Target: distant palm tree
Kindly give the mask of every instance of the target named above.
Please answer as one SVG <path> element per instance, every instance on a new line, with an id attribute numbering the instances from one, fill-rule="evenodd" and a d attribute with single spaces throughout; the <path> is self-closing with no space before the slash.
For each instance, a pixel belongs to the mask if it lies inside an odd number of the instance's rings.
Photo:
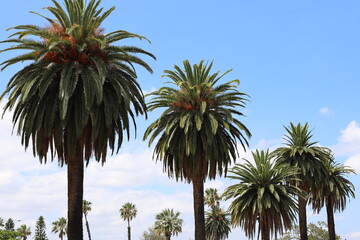
<path id="1" fill-rule="evenodd" d="M 5 226 L 5 230 L 10 231 L 15 231 L 15 224 L 12 218 L 9 218 L 6 222 L 4 228 Z"/>
<path id="2" fill-rule="evenodd" d="M 17 230 L 22 236 L 23 237 L 22 240 L 26 240 L 29 235 L 30 237 L 31 233 L 30 227 L 28 227 L 24 224 L 25 225 L 21 225 Z"/>
<path id="3" fill-rule="evenodd" d="M 64 237 L 67 233 L 67 218 L 66 220 L 63 216 L 56 221 L 51 224 L 53 225 L 52 232 L 55 233 L 59 233 L 59 235 L 58 235 L 61 240 L 63 240 Z"/>
<path id="4" fill-rule="evenodd" d="M 255 234 L 256 229 L 258 229 L 258 238 L 261 234 L 261 240 L 269 240 L 271 236 L 277 233 L 281 233 L 285 230 L 290 229 L 296 219 L 296 214 L 298 210 L 295 198 L 301 191 L 296 186 L 285 183 L 285 180 L 293 181 L 298 179 L 294 177 L 297 173 L 297 168 L 275 162 L 273 157 L 269 154 L 269 151 L 260 151 L 256 150 L 252 155 L 254 160 L 254 164 L 245 159 L 245 163 L 241 164 L 237 164 L 230 171 L 233 175 L 227 177 L 240 182 L 228 187 L 225 191 L 223 195 L 226 200 L 232 199 L 229 209 L 231 216 L 231 222 L 233 226 L 240 226 L 244 231 L 246 236 L 253 239 Z"/>
<path id="5" fill-rule="evenodd" d="M 159 234 L 164 234 L 166 238 L 166 240 L 170 240 L 172 235 L 178 235 L 178 233 L 182 232 L 182 228 L 183 220 L 179 218 L 180 212 L 174 212 L 173 209 L 167 209 L 169 208 L 165 209 L 160 213 L 156 215 L 156 221 L 154 225 L 154 230 Z"/>
<path id="6" fill-rule="evenodd" d="M 132 203 L 128 202 L 126 203 L 125 203 L 119 211 L 120 213 L 120 215 L 123 220 L 128 222 L 128 240 L 131 240 L 131 232 L 130 221 L 134 218 L 135 218 L 137 214 L 137 210 L 135 205 Z"/>
<path id="7" fill-rule="evenodd" d="M 92 203 L 86 200 L 83 200 L 83 213 L 85 218 L 86 226 L 88 234 L 89 240 L 91 240 L 90 228 L 89 225 L 87 217 L 88 212 L 92 210 L 91 207 Z"/>
<path id="8" fill-rule="evenodd" d="M 321 187 L 319 192 L 312 199 L 312 203 L 313 209 L 319 213 L 323 206 L 326 205 L 327 217 L 327 221 L 329 236 L 329 240 L 336 240 L 335 226 L 334 215 L 334 211 L 343 211 L 346 207 L 347 198 L 351 197 L 355 198 L 355 188 L 353 184 L 345 176 L 352 173 L 355 174 L 355 171 L 349 167 L 334 162 L 332 155 L 324 164 L 328 172 L 328 174 L 322 181 L 318 183 Z"/>
<path id="9" fill-rule="evenodd" d="M 206 211 L 205 214 L 205 223 L 206 239 L 209 240 L 223 240 L 227 239 L 229 234 L 231 231 L 230 214 L 216 205 L 210 211 Z"/>
<path id="10" fill-rule="evenodd" d="M 312 195 L 316 195 L 318 191 L 319 183 L 327 174 L 326 170 L 322 162 L 329 158 L 329 149 L 324 147 L 316 146 L 317 142 L 311 142 L 312 132 L 309 128 L 308 124 L 303 125 L 299 124 L 295 125 L 291 122 L 289 127 L 284 127 L 287 133 L 284 138 L 286 141 L 285 146 L 275 150 L 274 153 L 277 157 L 277 161 L 296 167 L 301 168 L 297 176 L 300 181 L 292 182 L 309 195 L 298 196 L 299 214 L 299 223 L 301 240 L 308 240 L 307 231 L 307 227 L 306 206 L 308 203 L 308 197 Z"/>
<path id="11" fill-rule="evenodd" d="M 175 65 L 175 71 L 165 70 L 165 77 L 170 79 L 175 88 L 165 86 L 151 93 L 152 98 L 148 105 L 150 111 L 164 107 L 164 113 L 148 127 L 144 135 L 144 139 L 149 138 L 149 146 L 157 139 L 154 151 L 154 158 L 163 162 L 163 169 L 167 172 L 169 177 L 173 177 L 177 180 L 184 180 L 192 183 L 193 187 L 195 231 L 195 240 L 205 240 L 204 192 L 204 183 L 208 178 L 213 179 L 217 176 L 227 172 L 228 167 L 238 156 L 238 142 L 244 149 L 248 144 L 247 138 L 252 136 L 244 124 L 236 118 L 244 115 L 238 110 L 244 107 L 248 96 L 237 89 L 239 81 L 235 80 L 220 84 L 221 79 L 228 71 L 223 74 L 210 72 L 213 64 L 204 64 L 204 60 L 197 64 L 191 65 L 188 60 L 183 61 L 184 70 Z"/>
<path id="12" fill-rule="evenodd" d="M 221 198 L 218 193 L 216 188 L 209 188 L 205 190 L 204 202 L 206 206 L 207 204 L 212 210 L 215 206 L 219 206 L 219 202 L 221 199 Z"/>
<path id="13" fill-rule="evenodd" d="M 5 223 L 4 225 L 4 221 L 0 216 L 0 227 L 4 227 Z"/>
<path id="14" fill-rule="evenodd" d="M 2 62 L 2 70 L 9 66 L 28 61 L 26 65 L 12 76 L 0 100 L 4 100 L 5 96 L 9 96 L 3 111 L 13 110 L 13 122 L 25 148 L 32 146 L 33 154 L 39 157 L 40 161 L 46 163 L 48 156 L 52 159 L 57 157 L 60 165 L 67 165 L 68 175 L 68 240 L 78 240 L 83 239 L 82 207 L 83 193 L 84 163 L 88 164 L 91 159 L 104 163 L 109 149 L 113 152 L 120 149 L 124 138 L 129 139 L 132 122 L 136 130 L 135 119 L 137 115 L 146 115 L 146 106 L 142 91 L 138 82 L 135 66 L 140 66 L 152 73 L 151 67 L 140 56 L 155 57 L 150 53 L 138 47 L 123 45 L 129 38 L 146 39 L 145 37 L 120 30 L 104 34 L 102 23 L 116 7 L 105 10 L 99 6 L 102 0 L 64 0 L 64 5 L 52 0 L 53 6 L 44 8 L 51 13 L 51 17 L 42 16 L 48 23 L 46 28 L 30 24 L 17 26 L 11 29 L 16 31 L 9 39 L 1 42 L 13 45 L 1 51 L 20 50 L 21 54 Z M 119 47 L 113 44 L 120 42 Z"/>

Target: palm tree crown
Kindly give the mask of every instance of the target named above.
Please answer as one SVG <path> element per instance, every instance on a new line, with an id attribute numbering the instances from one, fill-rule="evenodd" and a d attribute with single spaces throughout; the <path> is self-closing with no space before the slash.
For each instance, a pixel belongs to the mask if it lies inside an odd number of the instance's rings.
<path id="1" fill-rule="evenodd" d="M 214 207 L 219 206 L 219 202 L 221 199 L 221 198 L 218 193 L 216 188 L 209 188 L 205 190 L 204 203 L 210 207 L 211 208 L 216 208 Z"/>
<path id="2" fill-rule="evenodd" d="M 114 9 L 114 7 L 104 12 L 97 9 L 102 0 L 92 0 L 86 5 L 84 0 L 65 0 L 65 10 L 58 2 L 53 0 L 54 6 L 44 8 L 54 15 L 55 20 L 38 14 L 49 22 L 50 26 L 42 27 L 31 25 L 22 25 L 11 28 L 19 31 L 9 36 L 11 38 L 1 43 L 15 43 L 15 45 L 2 51 L 23 49 L 31 51 L 3 62 L 3 69 L 11 65 L 25 61 L 33 62 L 13 76 L 1 98 L 10 93 L 9 100 L 5 106 L 5 110 L 15 107 L 13 121 L 18 123 L 18 132 L 22 137 L 22 143 L 27 147 L 32 139 L 33 153 L 46 161 L 47 153 L 50 149 L 52 159 L 57 154 L 61 166 L 70 156 L 74 156 L 78 148 L 83 149 L 87 162 L 93 154 L 95 159 L 104 163 L 108 147 L 119 150 L 123 139 L 122 130 L 126 131 L 129 138 L 129 127 L 130 119 L 134 120 L 134 116 L 138 114 L 144 114 L 146 109 L 141 90 L 136 80 L 136 74 L 132 64 L 138 64 L 151 72 L 151 67 L 134 54 L 144 54 L 154 58 L 152 54 L 136 47 L 130 46 L 114 46 L 114 42 L 130 38 L 146 39 L 144 37 L 124 31 L 117 31 L 105 34 L 100 26 Z M 35 39 L 29 38 L 32 35 Z"/>
<path id="3" fill-rule="evenodd" d="M 230 214 L 222 209 L 217 205 L 215 205 L 210 211 L 206 211 L 205 214 L 205 222 L 206 240 L 224 240 L 228 238 L 229 234 L 231 231 Z"/>
<path id="4" fill-rule="evenodd" d="M 30 236 L 32 232 L 31 231 L 30 227 L 28 227 L 24 224 L 20 226 L 17 230 L 20 234 L 21 232 L 22 238 L 24 240 L 26 240 L 28 236 Z"/>
<path id="5" fill-rule="evenodd" d="M 67 218 L 66 220 L 63 216 L 56 221 L 55 221 L 51 224 L 53 225 L 52 232 L 54 233 L 58 233 L 59 238 L 62 240 L 67 233 Z"/>
<path id="6" fill-rule="evenodd" d="M 174 235 L 178 235 L 178 233 L 182 232 L 182 228 L 183 220 L 179 218 L 180 212 L 176 212 L 175 213 L 173 209 L 164 209 L 162 212 L 156 215 L 156 221 L 154 225 L 154 230 L 159 234 L 163 234 L 165 235 L 167 240 L 170 240 L 171 236 Z"/>
<path id="7" fill-rule="evenodd" d="M 229 171 L 234 175 L 227 177 L 239 181 L 239 183 L 232 185 L 226 189 L 223 195 L 225 199 L 233 198 L 232 202 L 229 207 L 231 215 L 231 222 L 233 226 L 240 226 L 248 237 L 253 238 L 258 225 L 259 230 L 258 237 L 261 232 L 261 239 L 266 240 L 270 239 L 270 236 L 276 234 L 277 232 L 282 233 L 285 229 L 290 229 L 296 218 L 296 214 L 298 210 L 294 196 L 301 192 L 296 186 L 285 184 L 285 180 L 297 180 L 294 175 L 298 169 L 279 163 L 275 162 L 274 157 L 270 155 L 268 151 L 260 151 L 256 150 L 252 155 L 254 160 L 254 164 L 245 159 L 245 164 L 238 164 Z"/>
<path id="8" fill-rule="evenodd" d="M 215 86 L 218 82 L 228 71 L 219 76 L 219 72 L 210 75 L 212 64 L 208 65 L 202 61 L 192 67 L 186 59 L 184 63 L 184 71 L 175 65 L 175 71 L 165 70 L 165 74 L 177 88 L 163 87 L 157 91 L 151 93 L 153 98 L 148 105 L 149 111 L 159 108 L 165 108 L 164 112 L 157 121 L 151 124 L 145 132 L 144 139 L 151 135 L 149 145 L 159 136 L 154 152 L 158 160 L 163 161 L 164 169 L 172 176 L 190 181 L 197 176 L 215 178 L 216 174 L 221 174 L 227 170 L 227 166 L 237 157 L 236 140 L 244 147 L 248 144 L 246 137 L 250 137 L 250 131 L 234 116 L 244 116 L 236 108 L 245 106 L 246 94 L 240 92 L 235 88 L 240 81 L 236 80 Z"/>
<path id="9" fill-rule="evenodd" d="M 137 214 L 137 210 L 135 204 L 128 202 L 126 203 L 125 203 L 119 211 L 120 211 L 121 218 L 122 218 L 126 221 L 130 221 L 134 218 L 135 218 Z"/>

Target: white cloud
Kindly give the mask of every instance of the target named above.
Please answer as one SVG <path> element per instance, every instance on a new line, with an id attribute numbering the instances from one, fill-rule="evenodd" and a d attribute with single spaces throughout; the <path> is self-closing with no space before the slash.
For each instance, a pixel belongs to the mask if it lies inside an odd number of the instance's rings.
<path id="1" fill-rule="evenodd" d="M 359 124 L 355 121 L 351 121 L 341 133 L 340 137 L 338 139 L 338 143 L 335 145 L 331 147 L 333 149 L 335 156 L 342 156 L 346 157 L 345 165 L 349 166 L 358 172 L 360 172 L 360 128 Z"/>
<path id="2" fill-rule="evenodd" d="M 352 239 L 360 239 L 360 232 L 353 232 L 355 233 L 351 233 L 350 236 Z"/>
<path id="3" fill-rule="evenodd" d="M 335 112 L 335 111 L 327 107 L 322 107 L 324 108 L 319 109 L 319 113 L 326 116 L 334 116 Z"/>

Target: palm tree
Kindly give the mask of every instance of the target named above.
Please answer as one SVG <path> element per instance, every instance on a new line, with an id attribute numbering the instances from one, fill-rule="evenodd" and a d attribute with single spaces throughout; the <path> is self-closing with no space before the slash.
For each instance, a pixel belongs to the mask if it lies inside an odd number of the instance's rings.
<path id="1" fill-rule="evenodd" d="M 83 200 L 83 213 L 85 218 L 86 226 L 88 234 L 89 240 L 91 240 L 90 229 L 87 217 L 88 212 L 91 211 L 91 205 L 92 203 L 86 200 Z"/>
<path id="2" fill-rule="evenodd" d="M 15 224 L 12 218 L 9 218 L 6 222 L 4 227 L 5 227 L 4 229 L 8 231 L 15 231 Z"/>
<path id="3" fill-rule="evenodd" d="M 4 227 L 5 226 L 4 221 L 0 216 L 0 227 Z"/>
<path id="4" fill-rule="evenodd" d="M 327 221 L 329 236 L 329 240 L 336 240 L 335 226 L 334 217 L 334 211 L 343 211 L 346 207 L 347 198 L 351 197 L 355 198 L 355 190 L 354 186 L 346 177 L 348 174 L 355 173 L 355 171 L 349 167 L 340 164 L 335 162 L 332 155 L 324 164 L 328 172 L 328 174 L 322 181 L 319 185 L 321 186 L 320 190 L 316 196 L 311 199 L 313 208 L 315 211 L 319 213 L 323 206 L 326 205 L 327 217 Z"/>
<path id="5" fill-rule="evenodd" d="M 275 150 L 274 153 L 278 158 L 279 162 L 300 168 L 298 176 L 299 181 L 294 182 L 294 184 L 307 193 L 316 195 L 318 191 L 313 183 L 319 182 L 327 174 L 323 164 L 323 160 L 327 159 L 329 155 L 329 149 L 319 146 L 315 146 L 317 142 L 311 142 L 312 134 L 307 123 L 303 126 L 300 123 L 295 126 L 292 122 L 289 127 L 284 127 L 288 134 L 283 138 L 286 140 L 285 147 L 281 147 Z M 302 196 L 298 195 L 299 213 L 299 223 L 301 240 L 307 240 L 307 230 L 306 207 L 308 199 L 308 196 Z"/>
<path id="6" fill-rule="evenodd" d="M 230 222 L 226 217 L 225 219 L 226 214 L 219 206 L 219 202 L 221 198 L 218 193 L 216 188 L 210 188 L 205 190 L 204 203 L 210 207 L 211 211 L 205 213 L 205 225 L 206 239 L 210 240 L 217 240 L 226 238 L 231 230 L 230 227 Z M 212 217 L 212 219 L 209 218 Z"/>
<path id="7" fill-rule="evenodd" d="M 231 231 L 229 215 L 227 212 L 222 209 L 217 205 L 216 205 L 210 210 L 212 211 L 206 211 L 205 216 L 205 223 L 206 239 L 209 240 L 223 240 L 227 239 L 229 234 Z"/>
<path id="8" fill-rule="evenodd" d="M 67 233 L 68 228 L 67 219 L 66 220 L 63 216 L 56 221 L 51 224 L 53 225 L 52 232 L 55 233 L 59 233 L 59 238 L 62 240 Z"/>
<path id="9" fill-rule="evenodd" d="M 155 58 L 152 54 L 136 47 L 130 46 L 116 46 L 112 43 L 130 38 L 146 39 L 141 36 L 124 31 L 117 31 L 105 34 L 100 26 L 114 9 L 113 7 L 106 11 L 98 7 L 102 0 L 90 0 L 86 5 L 85 0 L 65 0 L 65 9 L 56 0 L 52 0 L 54 5 L 46 8 L 55 18 L 51 18 L 38 14 L 49 22 L 49 27 L 41 27 L 33 25 L 22 25 L 11 28 L 17 30 L 9 39 L 1 42 L 16 44 L 2 51 L 25 49 L 31 51 L 2 62 L 3 70 L 10 65 L 29 60 L 30 64 L 19 71 L 12 77 L 0 99 L 4 99 L 9 94 L 4 111 L 13 109 L 13 125 L 18 126 L 17 132 L 21 137 L 22 144 L 27 148 L 32 141 L 33 154 L 39 156 L 41 162 L 47 163 L 47 155 L 52 159 L 57 156 L 59 165 L 67 164 L 68 176 L 68 219 L 69 223 L 68 236 L 69 240 L 82 240 L 82 212 L 84 160 L 87 165 L 92 156 L 98 161 L 105 163 L 108 147 L 112 153 L 120 149 L 124 137 L 123 130 L 129 140 L 131 121 L 135 126 L 135 116 L 146 113 L 146 106 L 141 89 L 136 79 L 134 64 L 138 64 L 150 72 L 153 72 L 146 62 L 139 58 L 136 54 L 142 54 Z"/>
<path id="10" fill-rule="evenodd" d="M 293 185 L 286 184 L 284 180 L 297 180 L 294 176 L 298 170 L 285 164 L 275 162 L 274 157 L 269 154 L 269 151 L 260 151 L 256 150 L 252 155 L 254 160 L 254 164 L 245 159 L 245 164 L 237 164 L 230 171 L 233 175 L 227 177 L 240 182 L 228 187 L 225 191 L 223 195 L 225 199 L 233 198 L 229 208 L 231 216 L 231 222 L 233 226 L 240 226 L 245 232 L 246 236 L 253 239 L 258 226 L 258 238 L 261 234 L 261 240 L 268 240 L 275 234 L 284 232 L 284 230 L 290 229 L 296 218 L 296 214 L 298 210 L 294 196 L 300 193 L 300 189 Z"/>
<path id="11" fill-rule="evenodd" d="M 169 177 L 174 177 L 178 180 L 185 180 L 193 185 L 195 229 L 195 240 L 205 240 L 204 200 L 204 181 L 208 178 L 212 179 L 227 172 L 228 165 L 234 161 L 238 155 L 237 142 L 245 149 L 248 143 L 246 138 L 252 136 L 246 126 L 234 117 L 243 115 L 238 109 L 246 106 L 245 105 L 247 95 L 237 91 L 238 79 L 216 86 L 218 82 L 228 71 L 219 76 L 219 72 L 210 75 L 212 64 L 208 65 L 202 61 L 198 64 L 191 65 L 186 59 L 183 63 L 185 70 L 175 65 L 175 71 L 165 70 L 165 74 L 177 88 L 164 87 L 150 94 L 154 97 L 147 106 L 150 111 L 160 108 L 165 108 L 164 113 L 146 129 L 144 140 L 151 135 L 149 142 L 149 146 L 159 137 L 154 150 L 154 157 L 163 162 L 163 169 L 167 172 Z"/>
<path id="12" fill-rule="evenodd" d="M 169 208 L 165 209 L 160 213 L 156 215 L 156 220 L 154 226 L 154 230 L 159 234 L 164 234 L 166 238 L 166 240 L 170 240 L 172 235 L 178 235 L 178 233 L 182 232 L 182 228 L 183 220 L 179 218 L 180 212 L 174 212 L 174 210 L 172 209 L 167 209 Z"/>
<path id="13" fill-rule="evenodd" d="M 135 205 L 132 203 L 128 202 L 124 204 L 119 211 L 120 213 L 120 215 L 123 220 L 128 222 L 128 240 L 131 240 L 131 232 L 130 221 L 134 218 L 135 218 L 137 214 L 137 210 Z"/>
<path id="14" fill-rule="evenodd" d="M 220 202 L 221 198 L 218 193 L 216 188 L 209 188 L 205 190 L 204 202 L 206 206 L 207 205 L 212 209 L 219 205 L 219 200 Z"/>
<path id="15" fill-rule="evenodd" d="M 17 230 L 22 236 L 23 238 L 21 239 L 26 240 L 26 239 L 28 238 L 26 237 L 31 235 L 31 232 L 30 227 L 28 227 L 24 224 L 20 226 Z"/>

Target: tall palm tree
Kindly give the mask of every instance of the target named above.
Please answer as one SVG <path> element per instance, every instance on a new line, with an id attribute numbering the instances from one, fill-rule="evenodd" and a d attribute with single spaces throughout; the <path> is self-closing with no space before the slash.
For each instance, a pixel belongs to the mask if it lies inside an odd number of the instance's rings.
<path id="1" fill-rule="evenodd" d="M 279 162 L 300 168 L 298 176 L 299 181 L 293 183 L 301 189 L 310 194 L 307 196 L 298 196 L 299 212 L 299 223 L 301 240 L 307 240 L 307 230 L 306 207 L 308 201 L 308 197 L 312 194 L 316 195 L 317 191 L 317 186 L 313 183 L 319 182 L 327 174 L 323 164 L 323 161 L 327 159 L 329 155 L 329 149 L 320 146 L 316 146 L 317 142 L 311 142 L 312 134 L 312 130 L 309 130 L 308 124 L 303 125 L 299 124 L 295 125 L 291 122 L 289 127 L 285 127 L 287 134 L 284 138 L 286 142 L 284 147 L 280 147 L 273 152 L 278 158 Z"/>
<path id="2" fill-rule="evenodd" d="M 156 220 L 154 226 L 154 230 L 159 234 L 164 234 L 166 238 L 166 240 L 170 240 L 172 235 L 178 235 L 178 233 L 182 232 L 182 228 L 183 220 L 179 218 L 180 212 L 174 212 L 174 210 L 172 209 L 167 209 L 169 208 L 165 209 L 160 213 L 156 215 Z"/>
<path id="3" fill-rule="evenodd" d="M 58 235 L 61 240 L 63 240 L 64 237 L 67 233 L 68 228 L 67 219 L 66 220 L 63 216 L 56 221 L 55 221 L 51 224 L 53 225 L 52 232 L 55 233 L 59 233 L 59 235 Z"/>
<path id="4" fill-rule="evenodd" d="M 205 214 L 205 222 L 206 240 L 223 240 L 227 239 L 229 234 L 231 231 L 231 225 L 229 217 L 230 214 L 225 211 L 222 209 L 217 205 L 215 205 L 210 211 L 206 211 Z"/>
<path id="5" fill-rule="evenodd" d="M 31 231 L 30 227 L 28 227 L 24 224 L 20 226 L 17 230 L 22 236 L 22 239 L 24 240 L 28 239 L 26 238 L 31 235 Z"/>
<path id="6" fill-rule="evenodd" d="M 39 156 L 41 162 L 46 163 L 48 155 L 53 159 L 57 156 L 59 165 L 67 164 L 68 176 L 68 219 L 69 223 L 68 236 L 69 240 L 82 240 L 82 213 L 84 160 L 87 165 L 92 155 L 98 161 L 105 162 L 108 148 L 113 152 L 119 151 L 124 137 L 123 130 L 129 139 L 131 121 L 135 126 L 135 116 L 146 113 L 146 107 L 141 89 L 136 79 L 135 63 L 151 72 L 151 68 L 135 54 L 142 54 L 155 58 L 152 54 L 136 47 L 130 46 L 115 46 L 115 42 L 130 38 L 146 39 L 141 36 L 124 31 L 117 31 L 105 34 L 101 27 L 102 23 L 114 9 L 113 7 L 106 11 L 98 7 L 102 0 L 90 0 L 86 5 L 85 0 L 64 0 L 65 9 L 56 0 L 52 0 L 53 6 L 45 8 L 55 17 L 49 18 L 37 13 L 49 22 L 49 27 L 41 27 L 33 25 L 22 25 L 11 28 L 18 31 L 1 43 L 13 43 L 14 45 L 1 51 L 18 50 L 26 50 L 31 51 L 2 62 L 3 69 L 11 65 L 25 61 L 31 62 L 12 77 L 0 99 L 4 100 L 5 96 L 9 95 L 4 111 L 13 109 L 13 124 L 18 126 L 17 132 L 21 137 L 22 144 L 27 148 L 32 141 L 33 154 Z"/>
<path id="7" fill-rule="evenodd" d="M 347 179 L 347 175 L 352 173 L 355 174 L 355 171 L 349 167 L 340 164 L 335 162 L 332 155 L 324 164 L 329 174 L 321 181 L 320 186 L 320 190 L 316 196 L 313 196 L 311 200 L 312 202 L 313 209 L 319 213 L 323 206 L 326 205 L 327 217 L 327 221 L 329 236 L 329 240 L 336 240 L 335 226 L 334 215 L 334 211 L 343 211 L 346 207 L 347 198 L 351 197 L 355 198 L 355 189 L 353 184 Z"/>
<path id="8" fill-rule="evenodd" d="M 269 151 L 260 151 L 256 150 L 252 155 L 254 160 L 254 164 L 245 159 L 245 164 L 237 164 L 230 171 L 233 175 L 227 177 L 240 182 L 230 186 L 225 190 L 223 195 L 225 199 L 232 199 L 229 209 L 231 216 L 231 222 L 233 226 L 240 226 L 245 232 L 246 236 L 253 239 L 255 234 L 256 228 L 258 228 L 258 238 L 261 234 L 261 240 L 269 240 L 271 236 L 284 232 L 284 230 L 290 229 L 296 219 L 296 215 L 298 208 L 295 199 L 296 195 L 300 193 L 300 189 L 293 185 L 286 184 L 284 180 L 297 180 L 294 176 L 298 168 L 290 167 L 285 164 L 275 162 L 274 157 L 269 154 Z"/>
<path id="9" fill-rule="evenodd" d="M 238 80 L 216 85 L 219 81 L 228 71 L 219 76 L 219 72 L 211 74 L 212 63 L 208 65 L 202 61 L 198 64 L 190 65 L 189 61 L 184 60 L 184 70 L 175 65 L 175 71 L 165 70 L 165 77 L 169 78 L 176 88 L 164 87 L 151 93 L 153 98 L 147 106 L 150 111 L 160 108 L 165 108 L 164 113 L 146 129 L 144 140 L 149 137 L 149 146 L 159 137 L 154 150 L 154 157 L 163 162 L 163 169 L 167 172 L 169 177 L 174 177 L 178 180 L 185 180 L 193 185 L 195 229 L 195 240 L 205 240 L 204 200 L 204 181 L 208 178 L 213 179 L 217 176 L 227 172 L 228 165 L 234 161 L 238 155 L 237 148 L 237 141 L 244 147 L 248 145 L 247 138 L 251 136 L 249 130 L 236 117 L 244 115 L 238 109 L 245 107 L 247 95 L 237 90 Z"/>
<path id="10" fill-rule="evenodd" d="M 137 210 L 135 204 L 128 202 L 124 204 L 119 211 L 120 213 L 120 215 L 123 220 L 128 222 L 128 240 L 131 240 L 131 230 L 130 221 L 134 218 L 135 218 L 137 214 Z"/>
<path id="11" fill-rule="evenodd" d="M 92 210 L 91 207 L 92 203 L 90 201 L 84 200 L 83 201 L 83 208 L 82 208 L 85 219 L 86 226 L 88 234 L 89 240 L 91 240 L 90 228 L 89 225 L 87 217 L 88 213 L 88 212 Z"/>

